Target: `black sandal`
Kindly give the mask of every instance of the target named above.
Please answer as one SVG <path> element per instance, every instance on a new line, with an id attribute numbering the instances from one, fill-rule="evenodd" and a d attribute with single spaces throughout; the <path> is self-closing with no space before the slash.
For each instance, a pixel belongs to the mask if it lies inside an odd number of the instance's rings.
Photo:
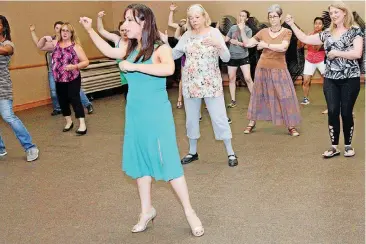
<path id="1" fill-rule="evenodd" d="M 337 156 L 341 155 L 340 154 L 340 151 L 339 150 L 334 148 L 333 146 L 332 148 L 324 152 L 322 155 L 324 158 L 331 158 Z"/>

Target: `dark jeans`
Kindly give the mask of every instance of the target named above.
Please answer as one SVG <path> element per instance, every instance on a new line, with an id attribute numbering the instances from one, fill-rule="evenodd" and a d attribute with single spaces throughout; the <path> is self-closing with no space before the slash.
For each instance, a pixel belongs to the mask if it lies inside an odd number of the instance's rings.
<path id="1" fill-rule="evenodd" d="M 328 110 L 328 125 L 330 137 L 332 145 L 339 145 L 340 123 L 340 119 L 339 117 L 341 114 L 342 120 L 345 145 L 351 145 L 353 133 L 354 131 L 353 108 L 359 93 L 360 89 L 360 77 L 355 78 L 341 79 L 333 79 L 325 78 L 323 87 L 323 91 L 326 99 Z"/>
<path id="2" fill-rule="evenodd" d="M 63 116 L 69 116 L 71 115 L 70 104 L 70 102 L 72 106 L 75 113 L 75 117 L 78 118 L 84 118 L 85 116 L 84 110 L 81 101 L 80 96 L 81 82 L 81 78 L 80 76 L 77 78 L 69 82 L 56 82 L 56 90 L 60 106 Z"/>

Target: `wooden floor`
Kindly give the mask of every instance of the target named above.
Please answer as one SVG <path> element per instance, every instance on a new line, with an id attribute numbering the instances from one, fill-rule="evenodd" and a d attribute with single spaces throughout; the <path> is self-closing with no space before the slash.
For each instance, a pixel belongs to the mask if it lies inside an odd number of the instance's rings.
<path id="1" fill-rule="evenodd" d="M 202 238 L 195 238 L 191 234 L 180 205 L 169 185 L 163 182 L 153 183 L 153 202 L 158 214 L 155 222 L 144 233 L 132 234 L 129 229 L 137 222 L 139 211 L 139 201 L 135 183 L 121 171 L 121 152 L 123 140 L 124 106 L 123 95 L 108 97 L 94 101 L 95 113 L 87 117 L 88 135 L 77 138 L 74 132 L 62 133 L 63 117 L 50 117 L 51 107 L 45 106 L 17 113 L 27 127 L 40 150 L 40 159 L 33 163 L 26 163 L 24 152 L 7 124 L 0 122 L 1 134 L 7 146 L 8 155 L 0 160 L 0 243 L 12 244 L 104 243 L 142 244 L 147 243 L 165 244 L 180 243 L 185 244 L 198 243 L 202 244 L 285 243 L 357 244 L 365 242 L 365 90 L 363 86 L 355 108 L 355 132 L 353 144 L 357 154 L 352 158 L 339 157 L 326 160 L 320 154 L 330 146 L 327 128 L 327 116 L 320 113 L 326 108 L 320 84 L 311 87 L 311 104 L 301 108 L 303 120 L 299 130 L 301 134 L 298 138 L 290 138 L 285 127 L 276 127 L 267 122 L 259 122 L 255 133 L 244 136 L 243 131 L 247 123 L 246 114 L 250 94 L 244 87 L 238 90 L 238 107 L 227 111 L 232 120 L 233 146 L 239 158 L 239 167 L 229 168 L 223 143 L 214 139 L 211 123 L 207 111 L 202 108 L 201 137 L 198 146 L 200 160 L 184 167 L 193 205 L 203 222 L 206 232 Z M 173 108 L 179 148 L 181 155 L 187 154 L 188 144 L 186 136 L 184 110 Z M 177 96 L 177 89 L 170 89 L 169 94 L 174 106 Z M 301 88 L 297 86 L 298 98 L 302 95 Z M 226 87 L 226 101 L 230 101 Z M 343 136 L 341 136 L 341 147 L 343 150 Z"/>

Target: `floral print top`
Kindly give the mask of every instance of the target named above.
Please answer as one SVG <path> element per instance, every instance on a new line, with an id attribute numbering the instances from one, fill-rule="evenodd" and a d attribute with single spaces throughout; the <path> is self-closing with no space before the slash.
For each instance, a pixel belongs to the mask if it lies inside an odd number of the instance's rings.
<path id="1" fill-rule="evenodd" d="M 181 38 L 173 50 L 173 58 L 177 59 L 185 54 L 186 58 L 185 64 L 182 70 L 182 84 L 183 96 L 186 98 L 218 97 L 223 95 L 223 89 L 221 73 L 219 67 L 219 56 L 223 62 L 228 62 L 230 59 L 230 53 L 226 45 L 223 37 L 218 29 L 210 27 L 210 31 L 206 34 L 200 35 L 193 34 L 192 31 L 187 31 Z M 218 47 L 203 45 L 202 42 L 204 39 L 210 37 L 219 42 L 221 49 L 216 48 Z"/>

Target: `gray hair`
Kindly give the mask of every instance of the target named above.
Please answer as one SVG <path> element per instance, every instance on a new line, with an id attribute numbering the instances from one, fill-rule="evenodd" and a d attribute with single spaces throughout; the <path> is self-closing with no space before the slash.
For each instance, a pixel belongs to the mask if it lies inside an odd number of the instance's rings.
<path id="1" fill-rule="evenodd" d="M 275 5 L 271 5 L 268 9 L 267 12 L 268 10 L 268 15 L 273 12 L 276 12 L 279 16 L 280 18 L 283 12 L 282 9 L 279 4 L 273 4 Z"/>

